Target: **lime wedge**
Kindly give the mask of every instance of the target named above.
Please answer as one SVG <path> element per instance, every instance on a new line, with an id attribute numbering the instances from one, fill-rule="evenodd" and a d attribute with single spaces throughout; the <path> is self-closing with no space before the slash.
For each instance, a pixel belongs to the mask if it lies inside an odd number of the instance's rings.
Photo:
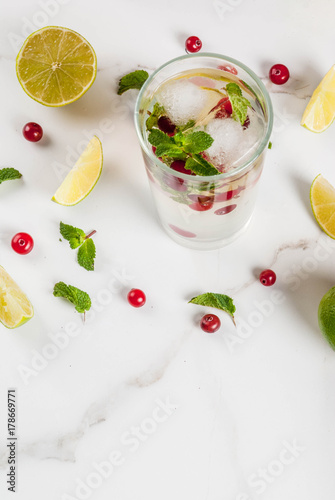
<path id="1" fill-rule="evenodd" d="M 301 125 L 313 132 L 319 133 L 322 132 L 328 128 L 334 120 L 335 116 L 335 64 L 332 67 L 324 77 L 313 93 L 311 98 L 302 116 Z"/>
<path id="2" fill-rule="evenodd" d="M 69 206 L 75 205 L 81 201 L 91 192 L 98 180 L 101 174 L 103 162 L 103 154 L 101 141 L 95 135 L 89 143 L 84 151 L 81 155 L 72 169 L 68 174 L 54 195 L 52 200 L 62 205 Z"/>
<path id="3" fill-rule="evenodd" d="M 310 199 L 313 213 L 319 225 L 331 238 L 335 239 L 335 189 L 320 173 L 314 180 L 311 186 L 310 193 Z"/>
<path id="4" fill-rule="evenodd" d="M 8 328 L 15 328 L 21 326 L 33 316 L 33 307 L 29 300 L 19 287 L 1 265 L 0 267 L 0 320 L 3 325 Z"/>
<path id="5" fill-rule="evenodd" d="M 318 319 L 319 327 L 321 331 L 329 343 L 331 347 L 335 350 L 335 287 L 332 287 L 323 297 L 321 300 L 318 311 Z"/>
<path id="6" fill-rule="evenodd" d="M 31 34 L 25 41 L 17 56 L 16 67 L 18 80 L 26 93 L 36 101 L 47 106 L 58 107 L 74 102 L 78 99 L 88 90 L 95 80 L 97 68 L 96 54 L 90 44 L 79 34 L 67 28 L 50 26 L 43 28 Z"/>

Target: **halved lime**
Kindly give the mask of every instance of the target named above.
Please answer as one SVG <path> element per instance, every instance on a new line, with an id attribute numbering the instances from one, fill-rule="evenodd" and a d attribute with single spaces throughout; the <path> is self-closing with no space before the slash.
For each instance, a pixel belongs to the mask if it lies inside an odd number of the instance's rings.
<path id="1" fill-rule="evenodd" d="M 22 325 L 30 319 L 34 314 L 32 305 L 27 297 L 11 277 L 1 265 L 0 267 L 0 320 L 3 325 L 8 328 L 15 328 Z"/>
<path id="2" fill-rule="evenodd" d="M 62 205 L 71 206 L 77 204 L 87 196 L 91 192 L 98 180 L 101 174 L 103 162 L 103 154 L 101 141 L 95 135 L 89 143 L 70 172 L 68 174 L 54 195 L 52 200 Z"/>
<path id="3" fill-rule="evenodd" d="M 77 100 L 88 90 L 95 80 L 97 68 L 97 62 L 94 50 L 84 37 L 74 31 L 67 28 L 51 26 L 41 29 L 31 34 L 25 41 L 17 56 L 16 67 L 18 80 L 26 93 L 32 98 L 42 104 L 54 107 L 64 106 Z"/>
<path id="4" fill-rule="evenodd" d="M 319 225 L 331 238 L 335 239 L 335 189 L 320 173 L 314 180 L 311 186 L 310 193 L 310 199 L 313 213 Z"/>
<path id="5" fill-rule="evenodd" d="M 322 132 L 328 128 L 334 120 L 335 116 L 335 65 L 330 69 L 327 73 L 313 93 L 311 98 L 302 116 L 301 125 L 311 131 L 318 133 Z"/>

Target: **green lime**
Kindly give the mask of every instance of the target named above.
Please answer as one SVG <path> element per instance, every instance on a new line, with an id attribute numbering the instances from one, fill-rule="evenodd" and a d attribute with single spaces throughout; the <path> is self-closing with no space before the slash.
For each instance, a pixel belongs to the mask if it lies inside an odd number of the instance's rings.
<path id="1" fill-rule="evenodd" d="M 88 90 L 95 80 L 97 69 L 97 62 L 95 52 L 86 39 L 76 32 L 67 28 L 53 26 L 49 26 L 32 33 L 25 41 L 17 57 L 16 67 L 18 80 L 26 93 L 32 98 L 44 105 L 54 107 L 64 106 L 77 100 Z"/>
<path id="2" fill-rule="evenodd" d="M 335 287 L 332 287 L 323 297 L 321 300 L 318 311 L 318 317 L 319 327 L 321 331 L 329 343 L 331 347 L 335 350 Z"/>

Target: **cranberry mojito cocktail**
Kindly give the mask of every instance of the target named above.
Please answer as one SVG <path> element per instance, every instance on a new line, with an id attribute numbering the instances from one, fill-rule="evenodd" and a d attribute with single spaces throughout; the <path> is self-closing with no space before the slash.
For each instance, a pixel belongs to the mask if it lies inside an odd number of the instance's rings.
<path id="1" fill-rule="evenodd" d="M 182 56 L 161 67 L 146 81 L 139 95 L 136 108 L 135 120 L 153 196 L 160 220 L 164 228 L 173 239 L 182 245 L 197 249 L 208 249 L 217 248 L 232 241 L 248 224 L 255 204 L 257 184 L 262 170 L 264 155 L 272 128 L 272 107 L 267 91 L 257 76 L 242 64 L 223 56 L 207 54 Z"/>

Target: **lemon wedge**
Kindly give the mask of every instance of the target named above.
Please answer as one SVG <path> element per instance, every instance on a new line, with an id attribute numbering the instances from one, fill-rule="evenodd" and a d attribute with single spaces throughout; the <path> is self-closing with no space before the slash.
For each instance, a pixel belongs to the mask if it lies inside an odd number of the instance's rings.
<path id="1" fill-rule="evenodd" d="M 334 120 L 335 116 L 335 65 L 333 65 L 313 93 L 311 98 L 302 116 L 301 125 L 313 132 L 320 133 L 327 129 Z"/>

